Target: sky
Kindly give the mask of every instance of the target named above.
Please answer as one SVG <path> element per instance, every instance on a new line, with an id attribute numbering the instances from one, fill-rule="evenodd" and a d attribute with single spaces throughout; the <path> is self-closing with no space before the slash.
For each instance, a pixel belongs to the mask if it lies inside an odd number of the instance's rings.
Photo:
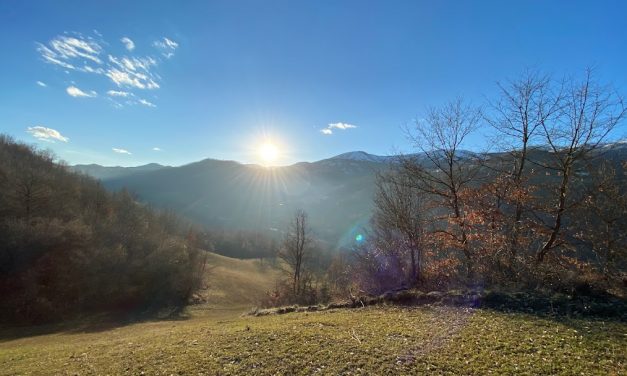
<path id="1" fill-rule="evenodd" d="M 169 165 L 180 165 L 208 158 L 235 160 L 247 163 L 260 163 L 258 150 L 268 143 L 275 144 L 279 164 L 319 160 L 356 149 L 383 155 L 412 149 L 403 129 L 422 117 L 428 107 L 441 105 L 460 96 L 477 106 L 497 92 L 496 82 L 515 77 L 528 68 L 558 75 L 579 73 L 593 65 L 598 78 L 624 92 L 627 87 L 627 1 L 303 1 L 243 0 L 166 2 L 152 1 L 39 1 L 3 0 L 0 7 L 0 132 L 53 151 L 61 159 L 71 164 L 88 163 L 131 166 L 154 162 Z M 468 149 L 482 149 L 486 142 L 481 132 L 469 139 Z M 624 124 L 617 132 L 625 134 Z"/>

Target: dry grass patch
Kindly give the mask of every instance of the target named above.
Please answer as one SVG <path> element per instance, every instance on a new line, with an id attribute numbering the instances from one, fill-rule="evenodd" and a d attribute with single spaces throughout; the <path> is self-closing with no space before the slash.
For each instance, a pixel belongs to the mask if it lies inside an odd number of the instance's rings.
<path id="1" fill-rule="evenodd" d="M 486 310 L 446 307 L 401 308 L 397 307 L 370 307 L 362 309 L 289 314 L 258 317 L 239 317 L 237 312 L 209 310 L 188 320 L 141 323 L 102 332 L 72 334 L 64 333 L 0 342 L 0 374 L 12 375 L 17 374 L 144 374 L 153 375 L 188 374 L 222 375 L 265 374 L 301 375 L 320 374 L 411 374 L 431 372 L 438 374 L 512 374 L 624 374 L 626 362 L 625 339 L 627 328 L 626 323 L 591 320 L 571 320 L 562 322 L 521 314 L 507 314 Z"/>

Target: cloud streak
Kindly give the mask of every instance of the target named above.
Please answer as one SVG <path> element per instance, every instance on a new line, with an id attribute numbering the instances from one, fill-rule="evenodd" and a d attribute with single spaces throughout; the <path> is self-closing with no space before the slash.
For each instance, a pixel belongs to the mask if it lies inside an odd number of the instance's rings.
<path id="1" fill-rule="evenodd" d="M 160 50 L 162 55 L 167 58 L 171 58 L 174 54 L 175 50 L 179 47 L 178 43 L 166 37 L 164 37 L 160 40 L 156 41 L 153 42 L 153 46 Z"/>
<path id="2" fill-rule="evenodd" d="M 36 81 L 36 84 L 42 87 L 47 87 L 47 84 L 43 83 L 45 82 L 40 81 Z"/>
<path id="3" fill-rule="evenodd" d="M 94 32 L 94 37 L 88 36 L 78 33 L 66 33 L 55 37 L 46 43 L 37 43 L 36 48 L 44 62 L 62 68 L 68 73 L 75 71 L 92 74 L 106 78 L 109 82 L 115 84 L 117 90 L 112 89 L 107 91 L 108 97 L 127 97 L 134 96 L 133 90 L 155 90 L 160 88 L 159 82 L 161 78 L 155 71 L 164 58 L 170 59 L 178 48 L 179 44 L 171 39 L 164 37 L 152 43 L 153 51 L 152 56 L 133 56 L 132 54 L 136 47 L 135 42 L 126 35 L 119 40 L 124 46 L 130 56 L 122 56 L 108 53 L 107 49 L 109 44 L 104 41 L 101 34 Z M 68 94 L 74 97 L 94 97 L 98 95 L 94 91 L 86 92 L 72 86 L 66 90 Z M 126 104 L 140 104 L 150 107 L 156 107 L 156 105 L 146 100 L 128 101 Z M 44 86 L 43 82 L 38 81 L 39 86 Z"/>
<path id="4" fill-rule="evenodd" d="M 61 134 L 60 132 L 54 129 L 41 126 L 36 126 L 32 127 L 28 127 L 26 132 L 30 134 L 39 140 L 43 141 L 52 142 L 59 141 L 68 143 L 69 139 Z"/>
<path id="5" fill-rule="evenodd" d="M 112 90 L 108 90 L 110 91 L 107 91 L 107 95 L 114 97 L 126 97 L 133 96 L 133 94 L 129 92 Z"/>
<path id="6" fill-rule="evenodd" d="M 97 93 L 94 91 L 85 92 L 78 88 L 74 86 L 70 86 L 66 88 L 66 90 L 67 94 L 73 97 L 87 97 L 92 98 L 97 96 Z"/>
<path id="7" fill-rule="evenodd" d="M 158 64 L 154 58 L 131 58 L 125 57 L 119 58 L 109 55 L 108 59 L 112 67 L 106 71 L 106 76 L 119 87 L 128 87 L 140 89 L 157 89 L 161 86 L 156 82 L 156 77 L 150 69 Z"/>
<path id="8" fill-rule="evenodd" d="M 79 34 L 72 36 L 65 35 L 58 36 L 50 41 L 45 45 L 41 43 L 37 44 L 37 50 L 46 62 L 63 68 L 88 72 L 95 71 L 98 69 L 84 63 L 83 67 L 76 65 L 78 62 L 83 62 L 88 60 L 91 64 L 101 65 L 102 61 L 100 55 L 102 51 L 100 44 L 91 38 L 86 38 Z"/>
<path id="9" fill-rule="evenodd" d="M 132 155 L 132 153 L 125 149 L 119 148 L 112 148 L 112 151 L 116 153 L 121 154 Z"/>
<path id="10" fill-rule="evenodd" d="M 357 128 L 357 126 L 352 124 L 340 122 L 336 122 L 338 123 L 330 123 L 324 128 L 320 130 L 321 133 L 325 135 L 331 135 L 334 133 L 334 129 L 343 131 L 345 130 Z"/>
<path id="11" fill-rule="evenodd" d="M 148 107 L 151 107 L 156 108 L 157 106 L 151 102 L 150 102 L 147 100 L 143 99 L 139 99 L 138 102 L 138 103 Z"/>

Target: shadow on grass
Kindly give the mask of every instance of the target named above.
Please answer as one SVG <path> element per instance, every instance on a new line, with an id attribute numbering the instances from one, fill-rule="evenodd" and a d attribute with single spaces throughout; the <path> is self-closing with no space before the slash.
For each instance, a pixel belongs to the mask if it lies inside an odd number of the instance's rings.
<path id="1" fill-rule="evenodd" d="M 502 292 L 490 292 L 484 295 L 480 302 L 480 307 L 496 311 L 514 313 L 522 313 L 562 321 L 568 321 L 572 319 L 600 320 L 622 322 L 627 322 L 627 300 L 606 294 L 588 295 L 544 294 L 533 292 L 516 292 L 512 293 Z"/>
<path id="2" fill-rule="evenodd" d="M 544 294 L 536 292 L 467 291 L 458 290 L 445 292 L 434 291 L 427 293 L 416 290 L 402 290 L 390 292 L 377 296 L 363 296 L 350 301 L 335 303 L 324 306 L 290 306 L 251 311 L 249 315 L 260 316 L 298 312 L 322 311 L 334 309 L 356 309 L 368 306 L 387 305 L 392 305 L 413 307 L 428 306 L 443 306 L 464 307 L 490 310 L 505 313 L 516 313 L 535 316 L 564 323 L 582 321 L 601 320 L 611 322 L 627 322 L 627 301 L 611 295 L 586 295 L 572 296 L 561 294 Z"/>
<path id="3" fill-rule="evenodd" d="M 30 324 L 0 325 L 0 342 L 5 342 L 18 339 L 36 336 L 61 333 L 68 334 L 95 333 L 107 331 L 134 324 L 151 322 L 166 321 L 184 321 L 189 319 L 190 315 L 183 310 L 177 309 L 168 311 L 136 313 L 120 312 L 110 312 L 86 315 L 61 322 L 32 325 Z"/>

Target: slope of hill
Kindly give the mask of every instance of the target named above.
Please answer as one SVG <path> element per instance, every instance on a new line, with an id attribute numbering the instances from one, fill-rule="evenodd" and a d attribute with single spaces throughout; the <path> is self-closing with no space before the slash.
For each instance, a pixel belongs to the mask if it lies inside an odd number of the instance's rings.
<path id="1" fill-rule="evenodd" d="M 289 166 L 268 168 L 255 165 L 246 165 L 231 161 L 208 159 L 179 167 L 159 168 L 152 171 L 128 171 L 118 177 L 102 179 L 106 188 L 115 190 L 125 187 L 136 193 L 140 199 L 155 206 L 168 208 L 200 224 L 216 227 L 262 231 L 268 234 L 279 234 L 286 226 L 295 209 L 300 207 L 309 213 L 311 226 L 316 237 L 326 241 L 332 246 L 347 245 L 367 222 L 371 215 L 376 173 L 386 169 L 396 160 L 394 156 L 379 156 L 360 151 L 355 151 L 311 163 L 303 162 Z M 606 145 L 599 150 L 603 157 L 618 166 L 627 160 L 627 143 L 619 142 Z M 550 159 L 550 151 L 540 148 L 533 152 L 533 157 L 540 161 Z M 482 155 L 487 160 L 495 160 L 508 157 L 506 153 L 491 153 Z M 428 163 L 421 152 L 404 156 Z M 460 151 L 462 158 L 471 158 L 478 155 L 468 151 Z M 536 180 L 549 179 L 536 168 Z"/>
<path id="2" fill-rule="evenodd" d="M 101 180 L 105 180 L 124 177 L 139 173 L 154 171 L 169 167 L 170 166 L 165 166 L 155 163 L 148 164 L 134 167 L 108 166 L 103 166 L 95 164 L 77 165 L 70 167 L 74 171 L 79 172 Z"/>
<path id="3" fill-rule="evenodd" d="M 84 314 L 115 311 L 136 312 L 187 303 L 190 292 L 199 282 L 196 278 L 203 263 L 198 262 L 201 252 L 191 240 L 193 232 L 178 223 L 175 217 L 154 211 L 136 202 L 128 193 L 109 193 L 93 178 L 69 171 L 66 166 L 55 163 L 50 154 L 0 134 L 0 297 L 0 324 L 60 321 Z"/>
<path id="4" fill-rule="evenodd" d="M 242 260 L 223 256 L 209 252 L 207 260 L 208 267 L 205 278 L 205 289 L 198 292 L 204 299 L 209 307 L 228 309 L 239 308 L 245 310 L 258 305 L 265 293 L 274 289 L 281 272 L 267 261 L 263 262 L 257 259 Z"/>
<path id="5" fill-rule="evenodd" d="M 0 375 L 95 374 L 193 374 L 201 370 L 207 374 L 241 375 L 314 374 L 515 374 L 621 374 L 627 361 L 622 349 L 627 325 L 621 321 L 511 313 L 468 307 L 427 306 L 421 307 L 371 307 L 255 317 L 242 315 L 256 305 L 259 298 L 273 287 L 278 271 L 255 260 L 238 260 L 209 253 L 206 281 L 209 287 L 200 293 L 208 300 L 205 304 L 190 306 L 180 319 L 122 323 L 97 322 L 93 324 L 78 322 L 50 329 L 42 328 L 0 330 Z"/>
<path id="6" fill-rule="evenodd" d="M 186 319 L 144 322 L 111 329 L 76 331 L 0 341 L 0 375 L 88 374 L 93 375 L 169 375 L 173 374 L 240 375 L 412 375 L 432 374 L 461 375 L 476 374 L 575 375 L 623 375 L 627 359 L 624 349 L 624 335 L 627 325 L 623 322 L 588 319 L 539 317 L 531 314 L 518 314 L 471 308 L 433 307 L 418 308 L 378 307 L 255 317 L 240 316 L 238 312 L 215 310 L 196 312 Z"/>
<path id="7" fill-rule="evenodd" d="M 370 154 L 366 152 L 362 151 L 352 151 L 354 152 L 349 152 L 338 155 L 329 159 L 351 160 L 358 161 L 365 161 L 379 163 L 385 163 L 393 160 L 396 156 L 382 156 Z"/>
<path id="8" fill-rule="evenodd" d="M 291 166 L 267 168 L 255 165 L 246 165 L 235 162 L 209 159 L 179 167 L 168 168 L 117 178 L 103 180 L 105 186 L 113 190 L 125 187 L 136 193 L 141 200 L 157 206 L 172 209 L 200 224 L 231 229 L 253 229 L 275 234 L 285 228 L 295 209 L 301 208 L 307 211 L 316 237 L 335 243 L 361 223 L 367 221 L 371 212 L 375 173 L 386 167 L 383 163 L 337 159 L 329 159 L 313 163 L 299 163 Z"/>

